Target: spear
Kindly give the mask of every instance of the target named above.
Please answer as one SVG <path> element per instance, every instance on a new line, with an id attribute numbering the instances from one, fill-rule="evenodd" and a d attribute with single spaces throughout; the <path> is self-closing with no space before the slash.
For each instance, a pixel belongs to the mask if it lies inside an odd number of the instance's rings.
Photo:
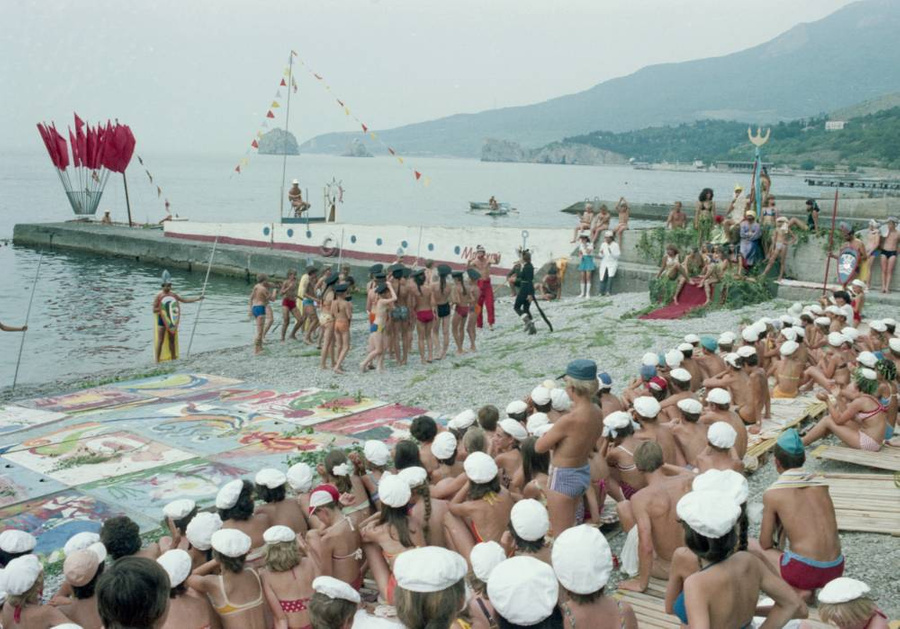
<path id="1" fill-rule="evenodd" d="M 35 274 L 31 293 L 26 314 L 25 322 L 24 326 L 26 330 L 23 331 L 18 354 L 12 387 L 12 391 L 16 387 L 20 364 L 23 352 L 25 340 L 25 336 L 27 332 L 27 327 L 33 302 L 35 291 L 43 256 L 43 252 L 41 252 Z"/>
<path id="2" fill-rule="evenodd" d="M 830 270 L 830 264 L 832 259 L 834 234 L 836 222 L 836 217 L 838 205 L 839 190 L 835 190 L 835 196 L 833 209 L 832 222 L 829 238 L 828 256 L 827 257 L 825 273 L 822 290 L 823 296 L 827 291 L 827 280 Z"/>
<path id="3" fill-rule="evenodd" d="M 198 305 L 198 309 L 192 330 L 187 351 L 187 355 L 189 358 L 195 332 L 198 324 L 203 303 L 203 298 L 205 295 L 208 281 L 211 269 L 211 265 L 215 254 L 218 240 L 218 236 L 216 236 L 209 260 L 207 269 L 201 293 L 201 299 Z"/>

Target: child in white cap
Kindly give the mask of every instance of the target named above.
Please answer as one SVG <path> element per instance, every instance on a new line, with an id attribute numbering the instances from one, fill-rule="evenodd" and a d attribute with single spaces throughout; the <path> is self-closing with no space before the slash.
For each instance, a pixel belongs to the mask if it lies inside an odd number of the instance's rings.
<path id="1" fill-rule="evenodd" d="M 319 576 L 311 583 L 314 591 L 310 601 L 309 608 L 310 628 L 315 629 L 349 629 L 355 625 L 354 618 L 361 601 L 359 593 L 343 581 L 327 576 Z"/>
<path id="2" fill-rule="evenodd" d="M 222 528 L 222 522 L 217 513 L 201 512 L 194 517 L 186 528 L 185 535 L 189 543 L 187 550 L 192 560 L 192 571 L 212 559 L 211 535 Z"/>
<path id="3" fill-rule="evenodd" d="M 605 595 L 605 589 L 613 569 L 613 558 L 608 542 L 598 528 L 582 525 L 566 530 L 555 540 L 552 553 L 552 566 L 558 580 L 566 595 L 561 607 L 569 627 L 590 627 L 596 629 L 638 629 L 637 619 L 630 605 Z"/>
<path id="4" fill-rule="evenodd" d="M 870 594 L 870 587 L 863 582 L 855 579 L 844 577 L 840 577 L 831 581 L 822 588 L 817 597 L 819 617 L 824 621 L 834 625 L 841 629 L 889 629 L 888 617 L 879 609 Z M 802 622 L 801 629 L 807 629 L 808 625 Z"/>
<path id="5" fill-rule="evenodd" d="M 562 614 L 557 604 L 559 595 L 559 584 L 552 568 L 546 563 L 532 557 L 514 557 L 503 562 L 492 571 L 488 581 L 488 595 L 496 613 L 498 624 L 501 629 L 516 629 L 527 627 L 550 629 L 563 627 Z"/>
<path id="6" fill-rule="evenodd" d="M 250 538 L 252 545 L 248 560 L 253 565 L 261 565 L 264 554 L 264 545 L 263 534 L 271 525 L 271 519 L 267 513 L 254 513 L 253 484 L 248 481 L 240 479 L 235 479 L 222 486 L 217 494 L 215 504 L 223 524 L 223 529 L 242 531 Z"/>
<path id="7" fill-rule="evenodd" d="M 365 469 L 365 473 L 361 478 L 367 492 L 376 509 L 378 508 L 379 502 L 377 487 L 380 480 L 390 462 L 391 456 L 390 449 L 383 441 L 373 440 L 368 440 L 364 443 L 363 452 L 364 461 L 359 459 L 359 454 L 354 452 L 349 455 L 354 464 Z"/>
<path id="8" fill-rule="evenodd" d="M 446 431 L 438 434 L 431 443 L 430 450 L 434 456 L 438 463 L 438 467 L 433 471 L 431 476 L 432 482 L 436 484 L 445 479 L 454 479 L 463 473 L 463 468 L 462 461 L 458 459 L 458 440 L 452 431 Z"/>
<path id="9" fill-rule="evenodd" d="M 697 467 L 700 472 L 704 472 L 710 469 L 731 469 L 738 472 L 743 472 L 743 461 L 736 456 L 735 444 L 739 435 L 729 423 L 722 421 L 716 421 L 707 429 L 707 446 L 697 457 Z"/>
<path id="10" fill-rule="evenodd" d="M 549 531 L 550 523 L 546 507 L 536 500 L 532 499 L 523 499 L 516 503 L 511 510 L 509 526 L 501 539 L 501 544 L 512 556 L 532 556 L 550 564 L 550 548 L 547 543 L 546 536 Z"/>
<path id="11" fill-rule="evenodd" d="M 287 475 L 276 468 L 263 468 L 256 473 L 255 480 L 256 498 L 264 503 L 256 507 L 256 512 L 268 515 L 272 526 L 280 525 L 287 526 L 297 533 L 305 533 L 308 529 L 308 525 L 303 508 L 298 501 L 287 497 Z"/>
<path id="12" fill-rule="evenodd" d="M 476 452 L 469 455 L 464 462 L 464 468 L 467 481 L 461 490 L 454 496 L 449 505 L 451 515 L 445 519 L 445 528 L 450 539 L 450 545 L 464 556 L 468 556 L 475 544 L 487 541 L 499 541 L 508 524 L 513 503 L 510 493 L 500 485 L 499 468 L 493 459 L 485 453 Z"/>
<path id="13" fill-rule="evenodd" d="M 489 627 L 497 625 L 493 613 L 493 608 L 487 596 L 487 582 L 494 568 L 507 559 L 506 552 L 501 545 L 492 541 L 478 544 L 474 546 L 469 557 L 471 568 L 467 576 L 467 582 L 472 593 L 467 606 L 468 616 L 479 624 L 486 623 Z"/>
<path id="14" fill-rule="evenodd" d="M 0 627 L 48 627 L 69 622 L 68 618 L 57 608 L 47 605 L 41 605 L 41 595 L 44 583 L 43 567 L 38 557 L 32 554 L 27 554 L 11 560 L 3 571 L 7 598 L 0 614 Z"/>
<path id="15" fill-rule="evenodd" d="M 177 499 L 166 504 L 163 508 L 164 524 L 170 533 L 171 537 L 164 537 L 160 539 L 160 544 L 161 550 L 167 550 L 174 547 L 186 547 L 186 542 L 183 541 L 185 537 L 186 529 L 192 519 L 198 512 L 198 508 L 194 500 L 185 498 L 183 499 Z"/>
<path id="16" fill-rule="evenodd" d="M 883 445 L 887 424 L 887 409 L 876 397 L 879 387 L 878 376 L 875 371 L 867 368 L 862 368 L 855 371 L 850 382 L 841 388 L 841 396 L 850 402 L 839 406 L 834 396 L 821 392 L 816 396 L 826 403 L 828 411 L 803 437 L 803 446 L 808 446 L 831 433 L 851 448 L 877 453 Z"/>
<path id="17" fill-rule="evenodd" d="M 633 403 L 633 415 L 640 427 L 635 433 L 637 440 L 649 440 L 656 441 L 662 449 L 666 463 L 684 466 L 683 457 L 678 449 L 669 426 L 662 423 L 661 414 L 661 406 L 655 397 L 648 396 L 640 396 Z"/>
<path id="18" fill-rule="evenodd" d="M 624 411 L 617 411 L 603 418 L 603 436 L 607 437 L 606 446 L 606 461 L 610 470 L 610 477 L 607 486 L 610 493 L 617 501 L 628 500 L 640 489 L 647 485 L 642 473 L 638 471 L 634 463 L 634 453 L 639 443 L 634 435 L 637 424 L 629 413 Z"/>
<path id="19" fill-rule="evenodd" d="M 767 622 L 773 626 L 782 626 L 790 619 L 796 616 L 805 617 L 806 608 L 799 596 L 758 557 L 748 552 L 735 551 L 738 545 L 738 532 L 735 526 L 742 514 L 733 494 L 715 490 L 691 491 L 677 504 L 677 514 L 685 529 L 685 547 L 696 555 L 701 570 L 684 581 L 684 591 L 675 598 L 672 609 L 684 624 L 704 624 L 711 627 L 745 627 L 753 618 L 760 591 L 764 592 L 774 600 L 774 605 L 767 617 Z"/>
<path id="20" fill-rule="evenodd" d="M 513 477 L 521 466 L 520 444 L 527 439 L 529 435 L 523 423 L 507 417 L 499 422 L 493 439 L 491 452 L 497 464 L 500 468 L 500 481 L 504 487 L 509 488 Z"/>
<path id="21" fill-rule="evenodd" d="M 748 434 L 743 421 L 732 409 L 732 397 L 730 392 L 723 388 L 707 389 L 706 402 L 706 409 L 701 417 L 701 422 L 705 424 L 710 425 L 720 421 L 728 424 L 735 430 L 736 438 L 734 446 L 737 457 L 742 460 L 747 448 Z"/>
<path id="22" fill-rule="evenodd" d="M 325 457 L 322 463 L 316 467 L 322 482 L 334 485 L 341 494 L 350 494 L 354 498 L 352 505 L 343 507 L 343 513 L 352 519 L 354 526 L 358 526 L 374 512 L 366 488 L 358 474 L 358 470 L 345 451 L 341 449 L 332 449 Z"/>
<path id="23" fill-rule="evenodd" d="M 684 456 L 687 465 L 696 468 L 698 455 L 707 447 L 707 426 L 699 422 L 703 409 L 702 404 L 695 398 L 685 398 L 678 401 L 675 406 L 678 412 L 678 416 L 672 424 L 671 429 L 676 442 Z"/>
<path id="24" fill-rule="evenodd" d="M 15 529 L 6 529 L 0 533 L 0 568 L 4 567 L 13 559 L 32 553 L 37 541 L 35 537 L 27 532 Z"/>
<path id="25" fill-rule="evenodd" d="M 192 558 L 186 551 L 179 549 L 173 549 L 164 553 L 157 559 L 157 563 L 167 572 L 171 589 L 169 595 L 169 615 L 163 629 L 176 629 L 180 627 L 216 627 L 220 622 L 208 599 L 199 597 L 194 594 L 189 593 L 186 582 L 191 573 Z"/>
<path id="26" fill-rule="evenodd" d="M 393 568 L 394 562 L 398 556 L 413 548 L 426 546 L 422 524 L 418 519 L 411 517 L 407 508 L 412 495 L 408 482 L 396 475 L 386 473 L 379 484 L 379 492 L 382 508 L 377 520 L 366 524 L 361 531 L 363 547 L 382 596 L 389 604 L 393 604 L 394 589 L 396 584 Z"/>
<path id="27" fill-rule="evenodd" d="M 263 629 L 265 625 L 265 600 L 260 576 L 254 568 L 245 567 L 252 544 L 251 538 L 240 530 L 223 528 L 212 535 L 213 560 L 195 571 L 187 578 L 187 586 L 207 596 L 222 620 L 224 629 Z M 212 574 L 218 567 L 220 574 Z"/>
<path id="28" fill-rule="evenodd" d="M 266 569 L 261 572 L 262 583 L 272 616 L 275 620 L 276 626 L 305 627 L 309 626 L 308 604 L 313 592 L 312 582 L 319 573 L 317 564 L 298 543 L 297 535 L 290 527 L 277 525 L 268 529 L 264 534 L 266 545 Z"/>
<path id="29" fill-rule="evenodd" d="M 300 505 L 308 525 L 309 493 L 313 487 L 314 475 L 314 471 L 311 466 L 303 462 L 298 462 L 291 466 L 287 471 L 286 475 L 288 484 L 290 487 L 296 500 Z"/>
<path id="30" fill-rule="evenodd" d="M 442 627 L 453 628 L 465 626 L 455 622 L 465 606 L 465 577 L 468 569 L 465 559 L 457 553 L 438 547 L 412 549 L 398 557 L 394 566 L 396 581 L 396 603 L 398 619 L 407 627 Z"/>
<path id="31" fill-rule="evenodd" d="M 412 518 L 421 522 L 423 535 L 427 544 L 446 548 L 447 544 L 443 526 L 444 518 L 449 512 L 448 501 L 436 499 L 431 496 L 431 489 L 428 482 L 427 472 L 421 467 L 410 467 L 399 471 L 398 476 L 407 483 L 411 491 L 410 506 L 409 513 Z M 466 477 L 462 476 L 463 482 Z"/>
<path id="32" fill-rule="evenodd" d="M 96 627 L 101 626 L 101 620 L 97 608 L 97 603 L 95 594 L 97 582 L 104 570 L 104 563 L 107 555 L 106 548 L 98 542 L 85 549 L 74 551 L 66 556 L 63 566 L 63 573 L 67 584 L 71 590 L 71 597 L 67 599 L 61 599 L 67 602 L 59 606 L 60 599 L 55 597 L 52 603 L 73 622 L 86 627 Z"/>

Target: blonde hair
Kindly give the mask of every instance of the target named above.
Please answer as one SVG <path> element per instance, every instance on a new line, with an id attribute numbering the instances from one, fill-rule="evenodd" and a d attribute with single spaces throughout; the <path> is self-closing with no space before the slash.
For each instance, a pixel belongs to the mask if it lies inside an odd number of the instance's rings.
<path id="1" fill-rule="evenodd" d="M 820 603 L 818 608 L 820 617 L 823 621 L 835 624 L 839 627 L 846 627 L 857 626 L 870 619 L 877 609 L 875 602 L 871 599 L 866 597 L 862 597 L 857 599 L 843 603 L 828 604 L 824 603 Z"/>
<path id="2" fill-rule="evenodd" d="M 290 570 L 299 564 L 303 556 L 296 541 L 294 540 L 287 542 L 281 542 L 267 545 L 265 558 L 266 560 L 266 567 L 275 572 L 284 572 Z"/>
<path id="3" fill-rule="evenodd" d="M 44 574 L 42 569 L 34 584 L 27 591 L 20 595 L 9 595 L 4 605 L 12 609 L 18 607 L 24 608 L 29 605 L 40 603 L 40 596 L 44 583 Z"/>
<path id="4" fill-rule="evenodd" d="M 599 384 L 596 379 L 586 380 L 578 380 L 566 375 L 565 380 L 566 385 L 571 388 L 576 395 L 580 397 L 592 398 L 597 392 L 599 388 Z"/>

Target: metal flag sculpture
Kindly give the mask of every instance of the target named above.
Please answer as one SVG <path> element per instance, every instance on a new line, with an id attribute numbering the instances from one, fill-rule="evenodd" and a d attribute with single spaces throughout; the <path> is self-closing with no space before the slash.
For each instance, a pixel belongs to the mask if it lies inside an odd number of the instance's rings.
<path id="1" fill-rule="evenodd" d="M 75 132 L 68 130 L 71 147 L 71 160 L 69 153 L 69 147 L 64 136 L 59 133 L 54 123 L 38 123 L 37 127 L 46 148 L 75 214 L 79 216 L 93 216 L 96 212 L 110 173 L 124 173 L 132 157 L 136 143 L 131 129 L 126 125 L 107 121 L 106 125 L 97 124 L 93 128 L 74 114 Z"/>
<path id="2" fill-rule="evenodd" d="M 764 136 L 758 126 L 756 135 L 753 134 L 752 129 L 748 127 L 748 136 L 749 140 L 755 147 L 755 157 L 753 181 L 757 220 L 760 220 L 762 209 L 761 180 L 762 168 L 761 147 L 768 142 L 772 130 L 768 128 Z"/>

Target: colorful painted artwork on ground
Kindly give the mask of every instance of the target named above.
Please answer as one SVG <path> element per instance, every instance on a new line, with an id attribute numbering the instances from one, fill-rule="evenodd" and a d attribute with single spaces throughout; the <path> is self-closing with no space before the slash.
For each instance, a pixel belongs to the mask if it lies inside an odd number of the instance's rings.
<path id="1" fill-rule="evenodd" d="M 82 486 L 81 491 L 113 504 L 122 505 L 131 511 L 139 512 L 158 523 L 162 520 L 162 509 L 165 504 L 178 498 L 190 498 L 202 506 L 213 505 L 219 488 L 232 479 L 251 475 L 251 471 L 241 466 L 198 459 L 193 459 L 113 478 L 105 479 Z"/>
<path id="2" fill-rule="evenodd" d="M 62 547 L 69 538 L 78 532 L 87 531 L 98 532 L 104 519 L 125 513 L 122 509 L 109 504 L 75 490 L 67 490 L 48 497 L 39 498 L 0 508 L 0 520 L 3 524 L 2 528 L 14 528 L 26 531 L 36 536 L 38 541 L 35 551 L 41 554 L 47 554 Z M 144 518 L 135 514 L 128 514 L 140 524 L 148 525 Z"/>
<path id="3" fill-rule="evenodd" d="M 7 460 L 0 459 L 0 507 L 45 495 L 65 490 L 66 486 L 59 482 L 26 469 Z"/>
<path id="4" fill-rule="evenodd" d="M 199 374 L 179 374 L 175 373 L 138 380 L 121 382 L 112 384 L 109 388 L 141 396 L 171 400 L 179 400 L 196 397 L 207 398 L 216 397 L 218 389 L 239 384 L 240 380 L 211 375 Z"/>
<path id="5" fill-rule="evenodd" d="M 6 435 L 50 424 L 66 418 L 66 414 L 59 412 L 40 410 L 18 406 L 5 406 L 0 408 L 0 436 Z"/>
<path id="6" fill-rule="evenodd" d="M 373 439 L 393 443 L 409 437 L 409 426 L 413 418 L 426 413 L 424 409 L 393 404 L 372 409 L 340 419 L 317 425 L 317 430 L 329 433 L 335 433 L 361 440 Z"/>
<path id="7" fill-rule="evenodd" d="M 239 408 L 291 422 L 301 426 L 310 426 L 385 405 L 383 402 L 360 396 L 349 396 L 336 391 L 326 391 L 315 389 L 305 389 L 291 392 L 239 404 Z"/>
<path id="8" fill-rule="evenodd" d="M 319 431 L 305 432 L 310 429 L 291 426 L 290 430 L 280 431 L 263 429 L 243 431 L 238 441 L 242 445 L 239 449 L 222 452 L 217 458 L 243 464 L 245 460 L 252 459 L 258 463 L 265 461 L 268 466 L 283 460 L 285 456 L 306 452 L 313 452 L 352 445 L 352 439 L 339 435 L 326 433 Z"/>
<path id="9" fill-rule="evenodd" d="M 58 396 L 46 397 L 17 402 L 18 405 L 34 409 L 71 414 L 117 408 L 146 403 L 153 399 L 125 391 L 108 388 L 92 388 Z"/>
<path id="10" fill-rule="evenodd" d="M 74 486 L 188 459 L 195 455 L 135 434 L 124 432 L 112 432 L 101 434 L 105 425 L 93 423 L 73 426 L 62 430 L 46 438 L 37 438 L 24 442 L 16 450 L 7 452 L 3 457 L 33 471 L 43 474 L 70 486 Z"/>

